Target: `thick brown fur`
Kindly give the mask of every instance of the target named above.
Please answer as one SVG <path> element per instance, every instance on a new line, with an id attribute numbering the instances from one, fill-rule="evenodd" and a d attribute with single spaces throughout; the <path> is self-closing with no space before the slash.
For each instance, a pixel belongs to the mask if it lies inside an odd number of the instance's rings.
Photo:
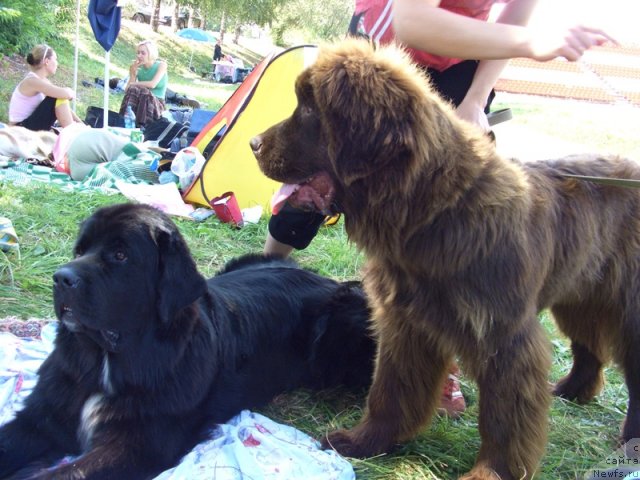
<path id="1" fill-rule="evenodd" d="M 622 433 L 623 441 L 640 436 L 640 358 L 632 346 L 640 344 L 640 191 L 566 178 L 563 173 L 640 179 L 638 164 L 621 158 L 581 156 L 523 164 L 500 157 L 481 131 L 457 118 L 453 110 L 434 93 L 420 70 L 400 51 L 392 47 L 375 49 L 364 41 L 349 40 L 321 50 L 317 62 L 301 74 L 296 85 L 298 105 L 292 116 L 250 141 L 263 173 L 279 181 L 295 184 L 323 174 L 331 179 L 333 209 L 344 212 L 347 234 L 366 254 L 365 286 L 372 303 L 379 341 L 376 369 L 364 417 L 354 429 L 330 433 L 324 442 L 347 456 L 364 457 L 390 450 L 396 443 L 411 439 L 427 424 L 435 410 L 448 365 L 457 355 L 480 388 L 479 427 L 482 442 L 476 465 L 463 479 L 516 479 L 533 477 L 545 448 L 550 398 L 547 381 L 551 350 L 536 314 L 550 307 L 561 330 L 573 340 L 574 368 L 555 388 L 555 394 L 585 402 L 602 388 L 602 365 L 612 359 L 622 366 L 629 390 L 628 415 Z"/>

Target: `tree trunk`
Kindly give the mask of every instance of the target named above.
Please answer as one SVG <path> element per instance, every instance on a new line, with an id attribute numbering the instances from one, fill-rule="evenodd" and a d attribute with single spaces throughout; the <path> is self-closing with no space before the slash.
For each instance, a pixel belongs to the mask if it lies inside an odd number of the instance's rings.
<path id="1" fill-rule="evenodd" d="M 175 34 L 180 28 L 179 21 L 180 23 L 180 4 L 176 1 L 174 5 L 174 7 L 172 15 L 172 30 Z"/>
<path id="2" fill-rule="evenodd" d="M 233 43 L 238 45 L 240 34 L 241 36 L 242 30 L 240 22 L 237 22 L 234 31 L 234 36 Z"/>
<path id="3" fill-rule="evenodd" d="M 222 11 L 221 19 L 220 24 L 220 33 L 219 31 L 220 39 L 220 40 L 221 45 L 224 41 L 224 37 L 226 29 L 225 22 L 226 24 L 226 15 L 224 11 Z"/>
<path id="4" fill-rule="evenodd" d="M 152 29 L 154 32 L 158 32 L 160 13 L 161 0 L 153 0 L 153 5 L 152 9 L 153 11 L 151 25 L 152 23 Z"/>
<path id="5" fill-rule="evenodd" d="M 194 26 L 194 8 L 191 6 L 189 6 L 188 11 L 188 28 L 193 28 Z"/>

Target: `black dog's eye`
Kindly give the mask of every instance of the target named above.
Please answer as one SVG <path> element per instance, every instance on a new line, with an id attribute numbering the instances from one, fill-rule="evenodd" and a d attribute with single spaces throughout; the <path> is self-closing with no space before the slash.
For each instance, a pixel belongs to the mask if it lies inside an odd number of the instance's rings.
<path id="1" fill-rule="evenodd" d="M 121 262 L 127 260 L 127 255 L 124 251 L 120 250 L 116 250 L 113 256 L 115 260 Z"/>

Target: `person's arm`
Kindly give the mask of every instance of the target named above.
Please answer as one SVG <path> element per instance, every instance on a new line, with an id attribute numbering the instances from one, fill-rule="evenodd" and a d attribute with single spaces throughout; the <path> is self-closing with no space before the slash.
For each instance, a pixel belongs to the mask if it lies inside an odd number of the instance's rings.
<path id="1" fill-rule="evenodd" d="M 484 60 L 480 61 L 471 85 L 465 97 L 456 110 L 459 117 L 476 124 L 487 132 L 490 128 L 484 109 L 490 93 L 508 62 L 508 59 L 500 60 Z M 523 26 L 527 24 L 538 0 L 514 0 L 504 6 L 505 7 L 495 22 Z"/>
<path id="2" fill-rule="evenodd" d="M 46 96 L 54 98 L 71 100 L 75 97 L 75 93 L 72 88 L 64 87 L 60 87 L 55 85 L 48 80 L 33 76 L 27 77 L 29 78 L 24 79 L 20 86 L 21 93 L 27 96 L 32 96 L 38 93 L 42 93 Z"/>
<path id="3" fill-rule="evenodd" d="M 134 83 L 137 77 L 137 72 L 140 64 L 139 63 L 137 59 L 130 65 L 129 70 L 129 74 L 124 88 L 125 90 L 131 85 Z"/>
<path id="4" fill-rule="evenodd" d="M 393 0 L 393 26 L 399 41 L 408 46 L 434 54 L 449 57 L 480 60 L 491 59 L 506 59 L 518 57 L 527 57 L 542 61 L 550 60 L 559 56 L 573 61 L 578 59 L 586 49 L 613 39 L 601 30 L 589 27 L 579 26 L 560 31 L 537 34 L 530 29 L 519 25 L 511 25 L 504 23 L 489 23 L 461 15 L 439 8 L 440 0 Z M 536 0 L 514 0 L 524 12 L 535 5 Z"/>
<path id="5" fill-rule="evenodd" d="M 129 85 L 137 85 L 145 87 L 151 89 L 155 88 L 167 71 L 167 63 L 163 61 L 159 61 L 159 65 L 155 75 L 151 80 L 147 81 L 139 81 L 137 80 L 129 82 Z"/>

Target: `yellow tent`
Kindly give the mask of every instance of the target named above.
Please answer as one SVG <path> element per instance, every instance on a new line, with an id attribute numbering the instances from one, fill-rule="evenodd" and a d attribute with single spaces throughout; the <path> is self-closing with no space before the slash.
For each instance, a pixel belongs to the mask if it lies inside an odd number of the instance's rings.
<path id="1" fill-rule="evenodd" d="M 316 59 L 317 47 L 306 45 L 291 48 L 276 54 L 271 54 L 258 64 L 219 111 L 194 140 L 191 144 L 203 152 L 216 135 L 221 135 L 197 178 L 183 196 L 186 202 L 205 205 L 229 191 L 234 193 L 241 208 L 261 205 L 268 211 L 269 200 L 281 185 L 264 176 L 258 166 L 249 144 L 251 138 L 289 116 L 294 110 L 296 103 L 294 87 L 297 76 Z"/>

